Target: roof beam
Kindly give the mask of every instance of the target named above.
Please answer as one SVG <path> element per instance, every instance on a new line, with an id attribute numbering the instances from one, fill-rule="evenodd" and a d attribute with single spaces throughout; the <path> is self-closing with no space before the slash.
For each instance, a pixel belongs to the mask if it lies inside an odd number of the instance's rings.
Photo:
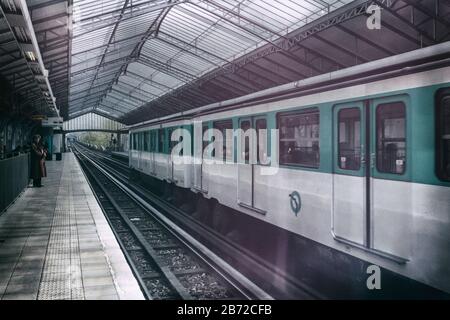
<path id="1" fill-rule="evenodd" d="M 128 5 L 130 0 L 125 0 L 123 6 L 117 19 L 114 25 L 114 27 L 109 37 L 106 48 L 105 49 L 100 62 L 96 67 L 96 73 L 92 81 L 89 89 L 87 94 L 88 96 L 94 83 L 98 76 L 100 67 L 104 63 L 109 47 L 113 41 L 120 22 L 123 16 Z"/>
<path id="2" fill-rule="evenodd" d="M 144 35 L 136 45 L 131 54 L 130 57 L 140 57 L 143 46 L 146 41 L 153 35 L 157 35 L 159 31 L 161 25 L 164 19 L 170 10 L 174 6 L 169 6 L 160 12 L 158 16 L 152 23 L 147 30 L 146 34 Z M 122 73 L 126 71 L 130 62 L 126 62 L 128 63 L 123 64 L 116 74 L 114 78 L 110 83 L 110 87 L 117 83 L 119 78 Z M 168 3 L 175 5 L 184 2 L 180 0 L 174 0 L 172 3 L 172 0 L 168 0 Z M 99 101 L 101 102 L 102 97 Z"/>

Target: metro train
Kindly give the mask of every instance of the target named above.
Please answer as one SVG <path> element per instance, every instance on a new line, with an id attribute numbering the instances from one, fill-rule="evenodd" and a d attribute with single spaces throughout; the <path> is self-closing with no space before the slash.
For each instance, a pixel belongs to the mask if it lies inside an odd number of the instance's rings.
<path id="1" fill-rule="evenodd" d="M 202 195 L 205 199 L 215 199 L 222 205 L 288 231 L 309 241 L 308 246 L 322 245 L 334 254 L 338 253 L 381 268 L 381 290 L 390 284 L 383 285 L 383 271 L 395 275 L 408 282 L 443 293 L 448 299 L 450 288 L 450 42 L 434 46 L 269 89 L 246 96 L 130 126 L 129 165 L 135 171 Z M 225 164 L 194 161 L 209 155 L 204 151 L 212 140 L 209 129 L 243 131 L 223 140 L 224 147 L 249 142 L 239 137 L 249 128 L 270 130 L 277 129 L 277 136 L 267 135 L 258 155 L 262 154 L 271 160 L 270 164 L 245 161 L 239 163 L 237 148 L 224 152 Z M 192 143 L 202 143 L 201 154 L 182 149 L 182 156 L 191 160 L 180 164 L 173 161 L 172 149 L 182 140 L 171 134 L 181 127 L 192 134 Z M 366 270 L 358 270 L 363 278 L 358 285 L 365 286 Z M 263 174 L 263 170 L 276 165 L 274 174 Z"/>

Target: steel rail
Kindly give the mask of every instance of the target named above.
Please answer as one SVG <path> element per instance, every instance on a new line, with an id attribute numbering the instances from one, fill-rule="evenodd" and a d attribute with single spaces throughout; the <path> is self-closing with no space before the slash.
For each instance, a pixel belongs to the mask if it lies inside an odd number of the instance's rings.
<path id="1" fill-rule="evenodd" d="M 132 190 L 109 173 L 95 160 L 88 156 L 84 155 L 91 163 L 95 167 L 112 182 L 126 193 L 130 197 L 137 202 L 140 206 L 160 223 L 167 228 L 167 230 L 189 249 L 209 267 L 222 277 L 226 282 L 248 299 L 257 299 L 264 300 L 273 299 L 273 297 L 258 286 L 206 247 L 169 219 L 162 213 L 151 205 Z M 89 150 L 88 152 L 93 152 Z"/>

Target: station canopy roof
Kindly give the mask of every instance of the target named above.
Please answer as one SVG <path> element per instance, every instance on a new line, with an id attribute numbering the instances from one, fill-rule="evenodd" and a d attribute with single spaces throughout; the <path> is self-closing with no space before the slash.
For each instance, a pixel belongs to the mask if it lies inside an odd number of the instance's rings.
<path id="1" fill-rule="evenodd" d="M 128 124 L 132 124 L 259 91 L 268 88 L 447 41 L 450 39 L 450 1 L 444 0 L 267 0 L 27 0 L 50 79 L 62 114 L 66 120 L 92 112 Z M 368 8 L 375 3 L 382 9 L 381 30 L 367 29 Z"/>
<path id="2" fill-rule="evenodd" d="M 73 116 L 91 110 L 117 117 L 124 117 L 141 106 L 154 103 L 154 110 L 149 110 L 149 117 L 185 109 L 197 103 L 203 104 L 257 90 L 263 87 L 253 83 L 252 77 L 259 77 L 259 70 L 255 70 L 249 75 L 239 75 L 238 79 L 225 79 L 214 81 L 214 88 L 189 92 L 190 98 L 173 98 L 161 103 L 159 99 L 190 83 L 194 82 L 210 71 L 222 68 L 237 58 L 302 26 L 352 1 L 315 1 L 257 0 L 186 1 L 106 0 L 74 0 L 70 102 L 69 116 Z M 264 68 L 260 71 L 269 78 L 270 69 Z"/>
<path id="3" fill-rule="evenodd" d="M 6 111 L 9 116 L 17 114 L 22 110 L 24 114 L 33 115 L 41 115 L 45 114 L 57 116 L 58 112 L 55 102 L 57 99 L 60 106 L 67 108 L 68 70 L 68 49 L 69 39 L 66 35 L 69 18 L 65 1 L 52 1 L 51 10 L 46 10 L 48 4 L 42 5 L 43 0 L 0 0 L 0 79 L 6 82 L 1 84 L 0 93 L 0 112 Z M 42 30 L 46 28 L 51 28 L 52 34 L 47 37 L 42 37 Z"/>

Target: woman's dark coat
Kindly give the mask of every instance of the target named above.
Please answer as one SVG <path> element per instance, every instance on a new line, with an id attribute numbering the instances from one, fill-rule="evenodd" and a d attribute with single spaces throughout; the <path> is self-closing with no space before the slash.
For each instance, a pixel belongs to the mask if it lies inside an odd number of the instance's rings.
<path id="1" fill-rule="evenodd" d="M 39 145 L 35 143 L 32 144 L 31 155 L 31 178 L 34 179 L 38 179 L 42 177 L 46 177 L 46 172 L 45 159 L 46 155 L 43 149 L 40 145 Z"/>

